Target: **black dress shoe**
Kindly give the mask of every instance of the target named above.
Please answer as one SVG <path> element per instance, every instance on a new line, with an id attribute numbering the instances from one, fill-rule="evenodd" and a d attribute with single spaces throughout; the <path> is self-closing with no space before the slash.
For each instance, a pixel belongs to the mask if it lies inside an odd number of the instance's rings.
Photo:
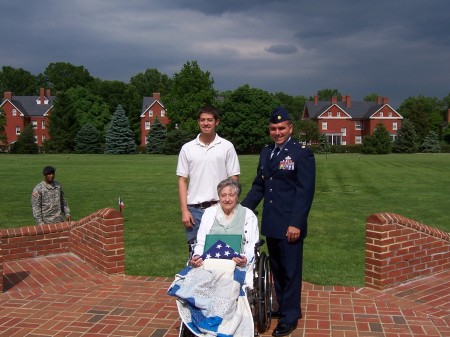
<path id="1" fill-rule="evenodd" d="M 297 324 L 291 325 L 284 323 L 278 323 L 272 334 L 272 336 L 277 337 L 287 336 L 291 334 L 291 332 L 297 328 Z"/>

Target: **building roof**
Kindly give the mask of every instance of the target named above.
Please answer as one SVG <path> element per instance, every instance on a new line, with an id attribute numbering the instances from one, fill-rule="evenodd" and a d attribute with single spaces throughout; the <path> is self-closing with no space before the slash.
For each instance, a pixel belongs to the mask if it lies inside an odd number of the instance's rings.
<path id="1" fill-rule="evenodd" d="M 381 108 L 387 104 L 379 104 L 376 102 L 356 101 L 352 101 L 350 107 L 347 107 L 346 102 L 340 101 L 333 104 L 329 101 L 320 101 L 316 104 L 312 101 L 306 101 L 306 108 L 309 114 L 309 118 L 313 119 L 317 119 L 321 114 L 327 110 L 333 105 L 337 106 L 348 114 L 354 119 L 364 119 L 368 118 Z"/>
<path id="2" fill-rule="evenodd" d="M 18 109 L 26 116 L 32 117 L 36 117 L 43 116 L 52 108 L 55 96 L 43 97 L 48 100 L 48 104 L 37 104 L 36 101 L 41 97 L 36 95 L 37 96 L 13 96 L 11 103 Z M 3 100 L 2 103 L 3 104 L 5 100 Z"/>

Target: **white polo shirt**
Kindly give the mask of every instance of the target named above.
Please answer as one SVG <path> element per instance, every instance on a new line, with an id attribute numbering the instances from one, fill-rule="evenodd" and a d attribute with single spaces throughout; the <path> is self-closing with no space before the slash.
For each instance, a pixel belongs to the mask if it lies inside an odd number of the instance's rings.
<path id="1" fill-rule="evenodd" d="M 207 146 L 199 141 L 200 133 L 196 139 L 184 144 L 179 154 L 176 172 L 178 176 L 189 178 L 187 198 L 187 204 L 196 204 L 207 201 L 218 200 L 217 185 L 223 180 L 231 176 L 240 175 L 240 167 L 237 154 L 232 143 L 216 134 L 214 141 Z"/>

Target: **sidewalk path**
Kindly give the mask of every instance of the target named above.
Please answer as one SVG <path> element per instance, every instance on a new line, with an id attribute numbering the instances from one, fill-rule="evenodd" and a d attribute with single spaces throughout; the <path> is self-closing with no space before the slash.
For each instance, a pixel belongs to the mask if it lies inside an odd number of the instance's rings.
<path id="1" fill-rule="evenodd" d="M 107 275 L 100 273 L 71 253 L 4 263 L 4 278 L 5 292 L 0 295 L 0 337 L 126 337 L 130 336 L 155 337 L 177 337 L 180 323 L 174 299 L 165 294 L 173 278 L 114 275 Z M 367 288 L 328 286 L 317 286 L 304 282 L 302 305 L 304 318 L 299 321 L 298 329 L 292 333 L 292 337 L 306 336 L 317 337 L 357 337 L 361 336 L 386 337 L 450 337 L 450 270 L 436 275 L 420 279 L 383 292 Z M 274 318 L 270 331 L 260 336 L 269 336 L 277 322 Z"/>

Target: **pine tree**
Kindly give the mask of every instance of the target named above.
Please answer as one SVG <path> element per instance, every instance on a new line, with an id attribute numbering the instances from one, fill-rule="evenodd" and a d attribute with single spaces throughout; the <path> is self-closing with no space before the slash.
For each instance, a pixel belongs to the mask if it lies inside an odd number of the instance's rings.
<path id="1" fill-rule="evenodd" d="M 33 126 L 30 122 L 24 129 L 18 138 L 16 142 L 12 145 L 11 149 L 11 153 L 22 154 L 36 154 L 39 152 L 39 148 L 35 141 L 35 136 Z"/>
<path id="2" fill-rule="evenodd" d="M 391 139 L 389 133 L 383 124 L 379 123 L 376 128 L 372 136 L 368 136 L 364 137 L 363 141 L 362 152 L 368 154 L 386 154 L 390 153 L 392 148 L 392 144 Z"/>
<path id="3" fill-rule="evenodd" d="M 98 130 L 92 125 L 88 123 L 82 126 L 82 127 L 78 132 L 75 138 L 75 151 L 78 153 L 100 153 L 102 152 L 100 140 L 100 134 Z"/>
<path id="4" fill-rule="evenodd" d="M 331 146 L 326 135 L 325 134 L 321 134 L 319 137 L 318 142 L 319 140 L 319 146 L 317 152 L 320 153 L 330 153 L 331 151 Z"/>
<path id="5" fill-rule="evenodd" d="M 134 135 L 130 127 L 129 121 L 125 114 L 125 111 L 119 103 L 113 115 L 110 123 L 108 127 L 105 135 L 106 147 L 105 153 L 110 154 L 134 154 L 136 151 L 136 144 L 134 139 Z"/>
<path id="6" fill-rule="evenodd" d="M 417 152 L 418 148 L 418 136 L 415 130 L 414 125 L 409 119 L 405 119 L 403 122 L 401 127 L 397 135 L 397 139 L 393 145 L 393 152 L 400 153 L 413 153 Z"/>
<path id="7" fill-rule="evenodd" d="M 441 152 L 441 146 L 440 148 L 439 138 L 438 134 L 434 131 L 430 131 L 424 140 L 420 147 L 422 153 L 423 152 L 433 153 L 437 153 Z"/>
<path id="8" fill-rule="evenodd" d="M 74 147 L 74 140 L 79 128 L 76 116 L 71 106 L 70 99 L 65 92 L 60 93 L 55 101 L 53 110 L 51 112 L 49 119 L 49 133 L 50 139 L 46 144 L 46 150 L 58 152 L 60 153 L 73 151 Z"/>
<path id="9" fill-rule="evenodd" d="M 159 120 L 160 119 L 156 118 L 149 133 L 147 136 L 147 141 L 146 152 L 149 153 L 158 154 L 162 153 L 165 140 L 165 136 L 166 130 L 165 128 Z"/>

